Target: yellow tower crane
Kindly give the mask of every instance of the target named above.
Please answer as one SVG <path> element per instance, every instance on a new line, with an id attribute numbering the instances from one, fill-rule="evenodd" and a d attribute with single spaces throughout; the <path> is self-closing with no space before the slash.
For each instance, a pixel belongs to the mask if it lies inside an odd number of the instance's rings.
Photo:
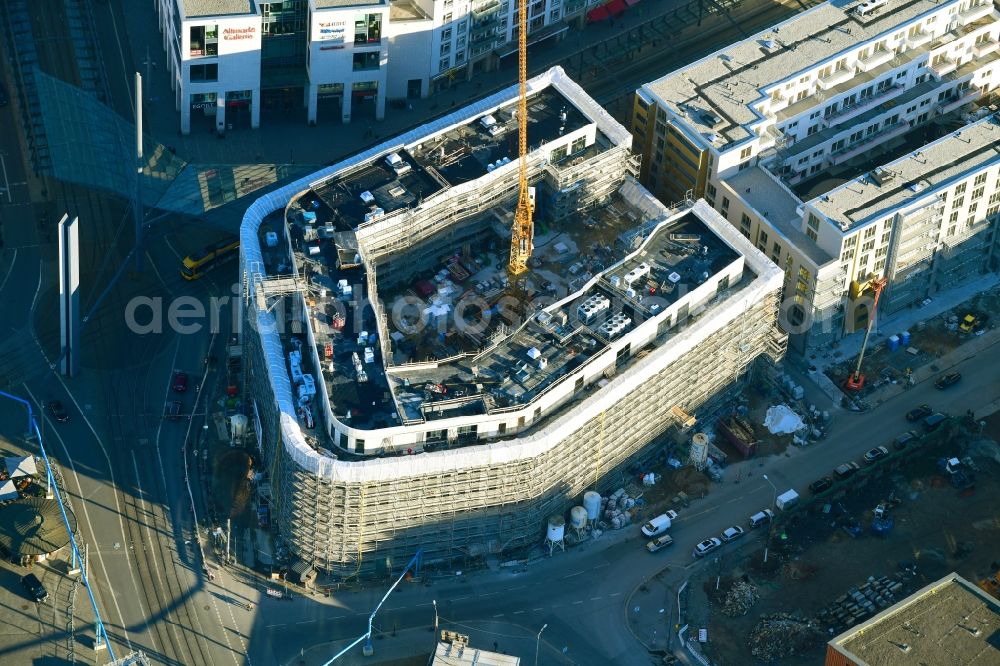
<path id="1" fill-rule="evenodd" d="M 527 0 L 518 0 L 519 95 L 517 113 L 518 126 L 519 170 L 519 191 L 512 232 L 508 271 L 512 285 L 519 281 L 521 275 L 527 271 L 527 263 L 532 253 L 533 245 L 533 211 L 530 197 L 527 173 L 527 154 L 528 150 L 527 129 Z"/>

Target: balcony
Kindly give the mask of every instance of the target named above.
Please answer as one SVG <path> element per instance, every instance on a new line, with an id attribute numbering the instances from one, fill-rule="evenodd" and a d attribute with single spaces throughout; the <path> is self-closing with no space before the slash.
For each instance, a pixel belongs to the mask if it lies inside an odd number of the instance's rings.
<path id="1" fill-rule="evenodd" d="M 933 38 L 931 33 L 923 31 L 920 31 L 909 36 L 907 39 L 908 44 L 910 48 L 917 48 L 929 42 Z"/>
<path id="2" fill-rule="evenodd" d="M 844 69 L 837 71 L 835 71 L 824 77 L 819 77 L 817 81 L 820 87 L 826 90 L 841 83 L 847 82 L 854 77 L 855 73 L 854 69 Z"/>
<path id="3" fill-rule="evenodd" d="M 570 16 L 582 10 L 587 6 L 585 0 L 571 0 L 564 3 L 564 16 Z"/>
<path id="4" fill-rule="evenodd" d="M 906 132 L 910 129 L 907 121 L 901 121 L 883 128 L 863 138 L 859 141 L 839 151 L 830 154 L 830 161 L 835 165 L 840 164 L 862 153 L 883 142 Z"/>
<path id="5" fill-rule="evenodd" d="M 958 66 L 956 60 L 948 56 L 937 57 L 933 62 L 928 64 L 929 69 L 939 78 L 944 76 L 954 71 Z"/>
<path id="6" fill-rule="evenodd" d="M 966 25 L 990 14 L 993 9 L 993 2 L 982 2 L 978 5 L 970 6 L 964 11 L 959 12 L 958 16 L 963 25 Z"/>
<path id="7" fill-rule="evenodd" d="M 998 41 L 994 39 L 990 39 L 978 43 L 973 46 L 973 52 L 976 57 L 982 57 L 996 51 L 998 47 Z"/>
<path id="8" fill-rule="evenodd" d="M 472 12 L 473 20 L 476 21 L 483 19 L 483 18 L 497 13 L 500 8 L 500 2 L 493 0 L 491 2 L 487 2 L 478 6 L 473 7 Z"/>
<path id="9" fill-rule="evenodd" d="M 972 103 L 980 97 L 981 93 L 980 89 L 974 86 L 970 86 L 963 94 L 947 98 L 941 101 L 937 110 L 940 115 L 946 114 L 966 104 Z"/>
<path id="10" fill-rule="evenodd" d="M 876 104 L 887 101 L 899 95 L 905 90 L 904 86 L 897 84 L 893 84 L 887 88 L 877 92 L 873 95 L 861 100 L 850 107 L 842 108 L 836 112 L 822 118 L 826 126 L 831 126 L 848 120 L 862 113 Z"/>
<path id="11" fill-rule="evenodd" d="M 894 52 L 890 50 L 880 50 L 882 51 L 877 51 L 864 58 L 858 60 L 858 65 L 861 70 L 866 72 L 878 66 L 889 62 L 894 56 Z"/>

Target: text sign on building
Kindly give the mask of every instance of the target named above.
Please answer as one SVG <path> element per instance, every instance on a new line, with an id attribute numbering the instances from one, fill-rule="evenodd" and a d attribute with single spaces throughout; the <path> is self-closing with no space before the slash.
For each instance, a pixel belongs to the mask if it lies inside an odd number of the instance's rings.
<path id="1" fill-rule="evenodd" d="M 346 21 L 324 21 L 318 23 L 318 32 L 316 36 L 316 41 L 328 41 L 342 43 L 345 41 Z"/>
<path id="2" fill-rule="evenodd" d="M 229 41 L 244 40 L 253 39 L 256 35 L 256 27 L 252 26 L 240 28 L 225 28 L 222 32 L 224 40 Z"/>

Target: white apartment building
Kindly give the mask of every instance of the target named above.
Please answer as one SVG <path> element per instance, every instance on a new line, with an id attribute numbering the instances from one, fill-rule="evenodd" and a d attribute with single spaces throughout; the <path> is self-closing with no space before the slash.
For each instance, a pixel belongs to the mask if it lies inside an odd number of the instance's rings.
<path id="1" fill-rule="evenodd" d="M 973 182 L 984 162 L 969 158 L 963 138 L 948 139 L 952 132 L 990 112 L 982 106 L 1000 83 L 998 44 L 1000 18 L 991 1 L 873 0 L 866 3 L 831 1 L 639 88 L 631 131 L 643 147 L 642 181 L 664 201 L 681 199 L 687 192 L 703 197 L 786 271 L 783 317 L 794 347 L 802 350 L 827 344 L 867 323 L 868 279 L 885 274 L 891 279 L 884 310 L 887 314 L 921 300 L 967 273 L 945 269 L 949 262 L 932 258 L 912 264 L 891 244 L 914 233 L 896 225 L 909 223 L 914 206 L 954 184 L 935 177 L 921 185 L 893 176 L 899 164 L 933 145 L 937 161 L 956 165 L 952 178 L 969 168 Z M 976 244 L 965 230 L 994 234 L 990 206 L 966 199 L 940 221 L 940 234 L 925 243 L 929 257 L 952 255 Z M 860 192 L 885 187 L 896 192 L 891 207 L 878 197 L 864 216 L 859 212 Z M 971 134 L 992 137 L 992 122 L 983 122 Z M 984 254 L 983 259 L 972 272 L 992 269 Z M 952 234 L 953 219 L 962 221 Z"/>
<path id="2" fill-rule="evenodd" d="M 503 0 L 157 0 L 159 23 L 181 129 L 185 134 L 203 127 L 221 133 L 233 127 L 259 127 L 262 108 L 284 116 L 304 107 L 307 123 L 350 122 L 359 117 L 383 119 L 387 101 L 418 98 L 499 66 L 502 60 L 516 55 L 517 2 Z M 529 7 L 529 45 L 545 39 L 561 38 L 572 22 L 582 24 L 585 9 L 601 0 L 534 0 Z"/>

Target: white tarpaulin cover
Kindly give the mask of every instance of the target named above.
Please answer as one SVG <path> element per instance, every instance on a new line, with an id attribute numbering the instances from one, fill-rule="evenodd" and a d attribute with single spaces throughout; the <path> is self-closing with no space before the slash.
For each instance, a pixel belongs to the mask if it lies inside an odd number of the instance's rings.
<path id="1" fill-rule="evenodd" d="M 791 434 L 805 427 L 803 420 L 792 410 L 787 405 L 781 404 L 768 408 L 763 424 L 773 434 Z"/>

